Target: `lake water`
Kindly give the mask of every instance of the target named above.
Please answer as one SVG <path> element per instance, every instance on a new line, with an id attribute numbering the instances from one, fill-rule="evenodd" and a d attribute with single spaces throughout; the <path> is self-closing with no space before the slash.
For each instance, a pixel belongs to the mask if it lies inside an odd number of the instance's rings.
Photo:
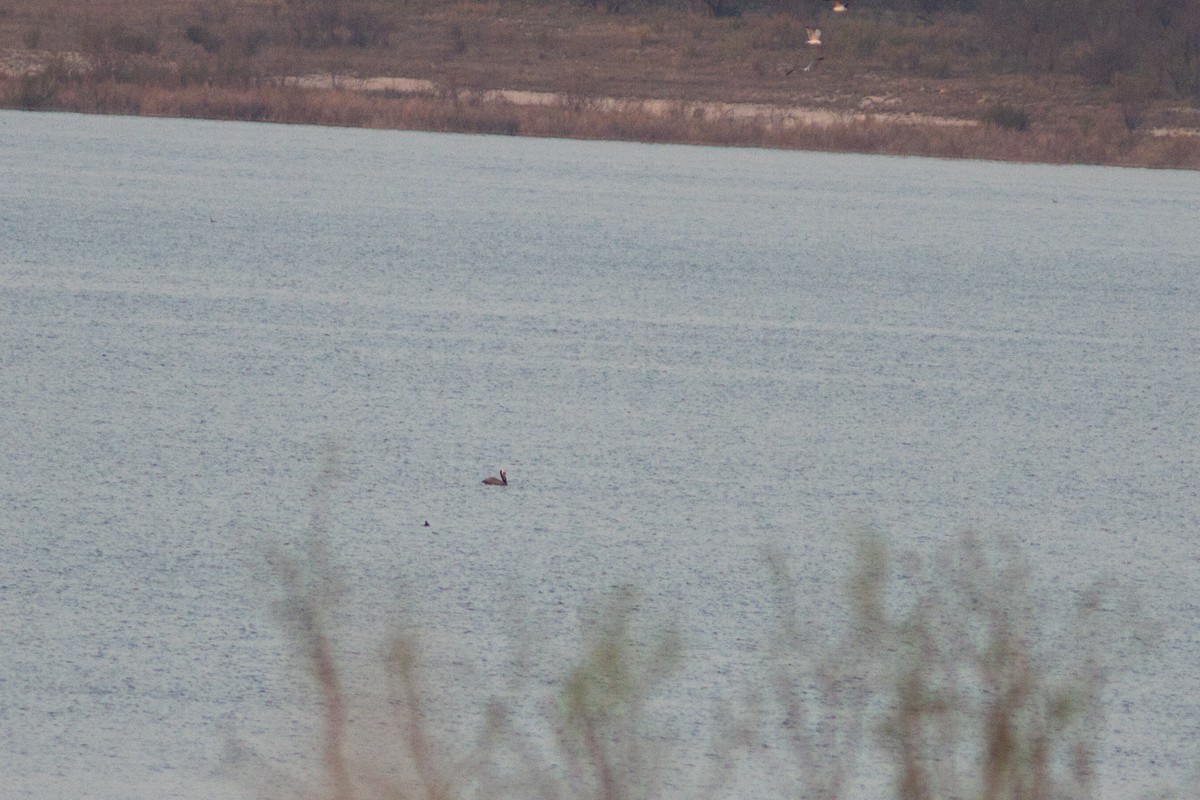
<path id="1" fill-rule="evenodd" d="M 754 679 L 771 635 L 767 550 L 784 553 L 819 628 L 841 618 L 850 528 L 865 520 L 898 550 L 934 554 L 970 526 L 1013 542 L 1031 565 L 1047 619 L 1062 615 L 1092 581 L 1109 578 L 1134 596 L 1157 641 L 1112 684 L 1100 757 L 1101 796 L 1115 800 L 1163 787 L 1196 787 L 1200 747 L 1200 174 L 1185 173 L 0 112 L 0 632 L 0 769 L 8 798 L 195 798 L 243 794 L 252 784 L 229 765 L 232 740 L 283 772 L 316 764 L 311 690 L 273 613 L 272 548 L 301 548 L 324 460 L 336 451 L 341 467 L 320 526 L 347 591 L 340 611 L 346 650 L 370 662 L 400 609 L 421 623 L 438 676 L 467 675 L 440 688 L 449 727 L 521 670 L 548 684 L 579 645 L 579 618 L 623 584 L 640 586 L 644 616 L 679 628 L 690 653 L 682 682 L 697 707 Z M 677 703 L 667 716 L 681 741 L 704 736 L 704 715 Z M 479 483 L 502 467 L 512 483 L 501 491 Z M 1114 648 L 1129 647 L 1125 618 L 1113 620 Z"/>

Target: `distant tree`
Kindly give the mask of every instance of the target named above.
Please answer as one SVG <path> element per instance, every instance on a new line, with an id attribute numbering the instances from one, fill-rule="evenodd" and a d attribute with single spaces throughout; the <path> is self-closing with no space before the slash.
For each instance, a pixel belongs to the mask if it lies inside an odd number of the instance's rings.
<path id="1" fill-rule="evenodd" d="M 349 45 L 362 47 L 386 44 L 395 27 L 394 19 L 387 11 L 371 0 L 285 0 L 287 15 L 297 42 L 304 47 L 323 47 L 339 45 Z"/>
<path id="2" fill-rule="evenodd" d="M 978 9 L 978 0 L 886 0 L 883 5 L 893 10 L 915 14 L 932 16 L 943 13 L 975 13 Z"/>
<path id="3" fill-rule="evenodd" d="M 1193 97 L 1200 96 L 1200 2 L 1192 0 L 979 0 L 979 9 L 992 36 L 992 46 L 1016 67 L 1037 70 L 1074 70 L 1095 84 L 1114 84 L 1118 75 L 1129 79 L 1125 84 L 1139 86 L 1146 92 L 1163 92 Z M 938 2 L 934 0 L 913 0 L 917 2 Z"/>
<path id="4" fill-rule="evenodd" d="M 981 0 L 980 9 L 994 38 L 994 47 L 1020 67 L 1038 70 L 1054 70 L 1064 65 L 1063 59 L 1072 43 L 1087 39 L 1089 22 L 1092 17 L 1091 0 Z"/>
<path id="5" fill-rule="evenodd" d="M 1200 97 L 1200 4 L 1193 0 L 1160 0 L 1156 5 L 1156 18 L 1162 29 L 1159 48 L 1154 53 L 1156 65 L 1168 89 L 1185 96 Z"/>

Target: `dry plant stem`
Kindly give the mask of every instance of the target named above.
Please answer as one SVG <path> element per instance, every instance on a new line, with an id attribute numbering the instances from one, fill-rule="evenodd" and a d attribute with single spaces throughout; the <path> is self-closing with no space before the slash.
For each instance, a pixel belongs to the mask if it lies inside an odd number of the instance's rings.
<path id="1" fill-rule="evenodd" d="M 309 494 L 310 513 L 305 539 L 306 554 L 303 561 L 278 550 L 273 560 L 278 578 L 285 595 L 281 610 L 283 618 L 302 647 L 302 654 L 315 679 L 322 702 L 323 739 L 322 760 L 335 800 L 354 800 L 353 781 L 346 755 L 348 721 L 346 699 L 325 613 L 336 602 L 340 592 L 325 545 L 329 528 L 331 498 L 340 477 L 340 451 L 336 444 L 330 442 L 326 444 L 322 466 Z"/>
<path id="2" fill-rule="evenodd" d="M 916 609 L 905 629 L 910 640 L 924 642 L 900 693 L 911 700 L 903 704 L 909 724 L 893 728 L 907 734 L 898 744 L 903 764 L 901 785 L 915 797 L 977 796 L 986 800 L 1032 800 L 1091 797 L 1088 774 L 1093 732 L 1100 719 L 1098 695 L 1103 681 L 1091 665 L 1081 670 L 1056 654 L 1038 651 L 1038 606 L 1029 579 L 1028 567 L 1002 548 L 986 545 L 977 534 L 968 534 L 957 548 L 937 563 L 948 589 L 932 592 Z M 918 772 L 920 760 L 962 752 L 977 754 L 961 768 L 946 771 L 934 785 Z M 927 738 L 908 738 L 927 731 Z"/>
<path id="3" fill-rule="evenodd" d="M 795 764 L 793 769 L 803 789 L 802 795 L 833 800 L 843 796 L 856 767 L 866 721 L 869 650 L 870 637 L 864 635 L 867 627 L 856 627 L 837 639 L 836 643 L 822 648 L 813 644 L 821 638 L 807 632 L 801 624 L 801 614 L 796 601 L 797 583 L 777 554 L 767 558 L 773 579 L 779 616 L 779 632 L 775 639 L 777 668 L 773 678 L 776 701 L 782 709 Z M 865 593 L 855 598 L 868 628 L 877 612 L 867 610 L 876 601 Z M 816 700 L 807 700 L 806 686 L 810 681 L 816 690 Z"/>
<path id="4" fill-rule="evenodd" d="M 323 740 L 322 747 L 322 763 L 330 780 L 335 800 L 352 800 L 353 796 L 351 779 L 345 753 L 347 722 L 346 704 L 333 644 L 328 636 L 319 608 L 320 600 L 304 590 L 305 578 L 299 565 L 292 559 L 280 556 L 274 562 L 281 583 L 289 594 L 284 613 L 294 633 L 302 644 L 304 657 L 314 676 L 321 699 Z"/>
<path id="5" fill-rule="evenodd" d="M 417 774 L 423 796 L 428 800 L 447 800 L 452 796 L 449 781 L 445 780 L 440 773 L 426 729 L 415 665 L 416 644 L 411 641 L 401 640 L 394 645 L 390 661 L 393 680 L 393 706 L 398 710 L 403 738 L 409 757 Z"/>
<path id="6" fill-rule="evenodd" d="M 598 797 L 602 800 L 619 800 L 619 795 L 607 746 L 601 735 L 598 722 L 589 713 L 580 722 L 580 732 L 589 761 L 595 771 L 599 790 Z"/>
<path id="7" fill-rule="evenodd" d="M 657 793 L 667 755 L 646 735 L 647 705 L 664 679 L 676 669 L 680 648 L 678 637 L 667 631 L 642 639 L 632 633 L 632 616 L 636 604 L 635 593 L 629 588 L 616 593 L 595 623 L 586 628 L 583 655 L 567 676 L 562 689 L 562 715 L 558 721 L 559 741 L 575 782 L 574 796 L 611 800 L 652 797 Z"/>
<path id="8" fill-rule="evenodd" d="M 347 722 L 344 695 L 331 643 L 327 637 L 318 634 L 312 654 L 316 676 L 324 699 L 325 738 L 323 748 L 323 761 L 333 786 L 335 800 L 352 800 L 354 792 L 349 770 L 347 766 L 345 752 Z"/>
<path id="9" fill-rule="evenodd" d="M 622 701 L 622 689 L 617 685 L 625 666 L 619 662 L 624 658 L 623 648 L 624 620 L 618 617 L 615 626 L 621 633 L 602 632 L 583 662 L 574 670 L 565 687 L 567 710 L 568 737 L 575 735 L 582 745 L 582 758 L 564 741 L 566 753 L 572 762 L 581 787 L 591 783 L 585 776 L 591 773 L 595 782 L 597 800 L 616 800 L 620 797 L 610 745 L 612 716 Z"/>

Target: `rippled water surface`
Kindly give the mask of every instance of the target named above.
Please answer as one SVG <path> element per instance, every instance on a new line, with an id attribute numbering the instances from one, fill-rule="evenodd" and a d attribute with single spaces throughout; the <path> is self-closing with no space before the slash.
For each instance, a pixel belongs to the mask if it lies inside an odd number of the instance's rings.
<path id="1" fill-rule="evenodd" d="M 539 654 L 530 670 L 550 680 L 578 644 L 579 616 L 618 585 L 637 584 L 647 616 L 676 624 L 689 644 L 688 690 L 668 715 L 679 739 L 700 738 L 706 722 L 690 708 L 755 679 L 772 614 L 764 551 L 784 552 L 820 615 L 837 620 L 850 525 L 872 522 L 897 549 L 933 554 L 969 526 L 1019 542 L 1053 619 L 1096 579 L 1112 578 L 1133 593 L 1159 641 L 1110 691 L 1100 773 L 1105 798 L 1193 782 L 1200 764 L 1200 176 L 1193 174 L 0 112 L 0 604 L 0 758 L 7 797 L 196 798 L 228 794 L 249 784 L 229 770 L 230 741 L 253 747 L 278 768 L 314 763 L 310 689 L 277 625 L 268 551 L 300 543 L 315 504 L 308 497 L 331 450 L 342 462 L 324 530 L 344 583 L 347 648 L 372 656 L 372 637 L 401 606 L 420 621 L 446 675 L 468 675 L 443 689 L 451 718 L 515 674 L 512 640 Z M 479 484 L 501 467 L 512 481 L 503 491 Z"/>

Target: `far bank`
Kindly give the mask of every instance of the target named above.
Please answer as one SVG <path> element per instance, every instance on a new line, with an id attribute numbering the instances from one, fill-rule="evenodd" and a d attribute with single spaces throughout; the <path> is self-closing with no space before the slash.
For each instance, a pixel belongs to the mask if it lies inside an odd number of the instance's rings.
<path id="1" fill-rule="evenodd" d="M 725 18 L 704 7 L 589 7 L 571 3 L 497 2 L 322 0 L 335 13 L 327 31 L 299 14 L 316 0 L 288 4 L 111 0 L 79 9 L 74 3 L 13 0 L 0 15 L 0 106 L 19 108 L 426 130 L 1045 162 L 1200 169 L 1200 114 L 1195 95 L 1149 82 L 1137 69 L 1083 75 L 1090 55 L 1077 47 L 1053 69 L 1017 68 L 1011 57 L 990 52 L 982 15 L 918 15 L 866 8 L 835 14 L 826 3 L 784 11 L 765 6 Z M 820 28 L 821 45 L 807 44 L 808 32 Z"/>

